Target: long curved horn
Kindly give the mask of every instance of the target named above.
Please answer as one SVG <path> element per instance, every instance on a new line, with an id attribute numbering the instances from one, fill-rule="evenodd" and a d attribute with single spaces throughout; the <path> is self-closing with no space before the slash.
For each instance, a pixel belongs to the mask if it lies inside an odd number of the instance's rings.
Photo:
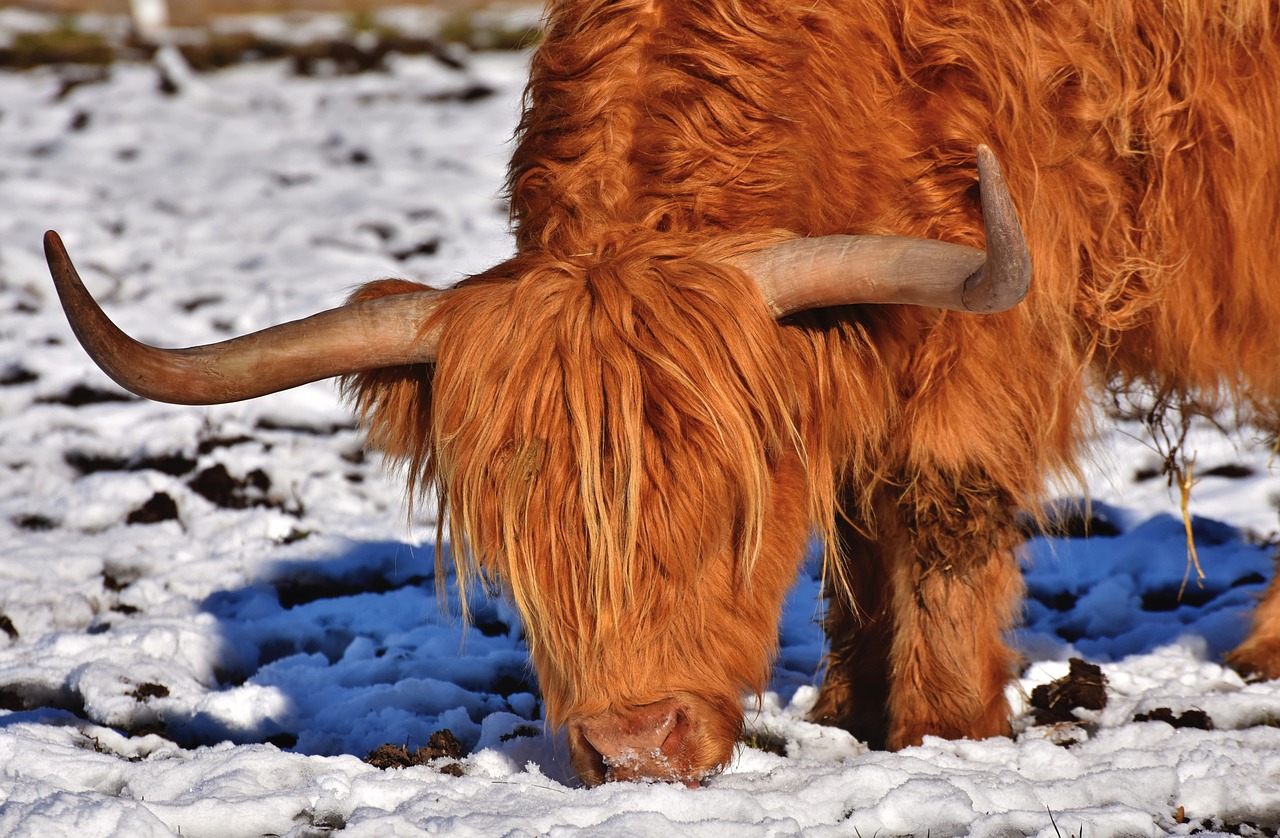
<path id="1" fill-rule="evenodd" d="M 981 144 L 977 151 L 981 199 L 988 251 L 939 241 L 906 237 L 837 235 L 788 241 L 741 256 L 735 262 L 755 280 L 777 318 L 809 308 L 865 303 L 877 304 L 900 303 L 979 313 L 992 313 L 1009 309 L 1025 298 L 1031 279 L 1030 255 L 999 165 L 991 149 Z"/>
<path id="2" fill-rule="evenodd" d="M 422 326 L 443 292 L 427 291 L 391 295 L 334 309 L 220 343 L 182 349 L 161 349 L 138 342 L 124 333 L 108 318 L 83 285 L 57 233 L 49 231 L 44 240 L 47 260 L 65 312 L 76 336 L 93 360 L 122 387 L 148 399 L 179 404 L 216 404 L 248 399 L 318 380 L 384 367 L 433 361 L 438 335 L 421 335 Z"/>

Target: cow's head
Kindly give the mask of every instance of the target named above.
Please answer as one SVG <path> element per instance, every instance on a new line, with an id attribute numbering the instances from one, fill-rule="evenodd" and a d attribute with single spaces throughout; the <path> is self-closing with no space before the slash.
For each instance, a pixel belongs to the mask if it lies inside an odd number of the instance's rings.
<path id="1" fill-rule="evenodd" d="M 819 510 L 813 508 L 803 424 L 822 420 L 799 403 L 775 319 L 806 308 L 857 303 L 904 303 L 980 312 L 1001 311 L 1020 301 L 1030 280 L 1027 252 L 997 165 L 984 147 L 979 160 L 989 253 L 940 242 L 880 237 L 800 239 L 752 249 L 636 231 L 609 233 L 587 255 L 524 254 L 447 292 L 429 291 L 407 282 L 374 283 L 344 307 L 224 343 L 182 350 L 162 350 L 136 343 L 111 324 L 81 284 L 56 235 L 46 237 L 47 253 L 69 320 L 88 352 L 120 385 L 149 398 L 180 403 L 212 403 L 244 399 L 326 377 L 345 376 L 375 443 L 409 464 L 417 488 L 433 488 L 447 509 L 462 581 L 480 578 L 510 594 L 521 612 L 550 721 L 567 729 L 573 767 L 588 784 L 614 779 L 676 780 L 693 785 L 729 760 L 742 719 L 741 696 L 766 686 L 781 604 Z"/>

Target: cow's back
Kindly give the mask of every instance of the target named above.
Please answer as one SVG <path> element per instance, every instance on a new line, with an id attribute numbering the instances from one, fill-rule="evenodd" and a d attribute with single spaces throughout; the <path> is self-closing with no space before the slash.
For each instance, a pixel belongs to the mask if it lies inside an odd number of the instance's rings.
<path id="1" fill-rule="evenodd" d="M 1203 391 L 1240 372 L 1267 399 L 1280 392 L 1280 295 L 1273 291 L 1280 264 L 1280 3 L 1057 2 L 1053 3 L 707 2 L 552 2 L 546 40 L 536 57 L 510 183 L 522 252 L 585 253 L 618 228 L 699 236 L 783 230 L 796 235 L 867 232 L 925 236 L 982 246 L 973 155 L 978 142 L 992 144 L 1004 165 L 1031 247 L 1036 280 L 1022 317 L 991 321 L 990 329 L 1051 332 L 1056 349 L 1027 336 L 1028 350 L 1053 352 L 1054 382 L 1092 357 L 1113 372 Z M 890 343 L 919 341 L 921 332 L 870 313 L 863 318 Z M 966 341 L 967 326 L 945 340 Z"/>

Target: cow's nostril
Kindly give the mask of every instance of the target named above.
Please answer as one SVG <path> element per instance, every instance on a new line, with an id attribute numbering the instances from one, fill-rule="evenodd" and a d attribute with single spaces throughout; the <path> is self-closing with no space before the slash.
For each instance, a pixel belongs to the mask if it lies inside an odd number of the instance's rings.
<path id="1" fill-rule="evenodd" d="M 605 782 L 608 778 L 609 769 L 603 755 L 591 741 L 584 724 L 577 723 L 571 725 L 568 732 L 571 762 L 575 771 L 583 782 L 589 786 L 596 786 Z"/>
<path id="2" fill-rule="evenodd" d="M 583 724 L 583 732 L 589 743 L 609 762 L 611 758 L 627 752 L 659 752 L 676 724 L 678 711 L 673 702 L 669 700 L 623 712 L 610 712 L 593 718 Z"/>

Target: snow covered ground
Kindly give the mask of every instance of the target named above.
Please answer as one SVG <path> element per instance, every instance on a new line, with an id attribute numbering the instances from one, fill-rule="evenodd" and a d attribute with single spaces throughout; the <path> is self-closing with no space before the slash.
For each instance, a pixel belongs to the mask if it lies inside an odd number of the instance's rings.
<path id="1" fill-rule="evenodd" d="M 0 75 L 0 835 L 108 836 L 523 835 L 527 834 L 939 836 L 1273 834 L 1280 825 L 1280 684 L 1246 684 L 1218 660 L 1246 632 L 1248 608 L 1272 575 L 1280 476 L 1265 445 L 1198 430 L 1190 442 L 1200 477 L 1191 505 L 1205 581 L 1176 598 L 1188 565 L 1179 509 L 1137 424 L 1106 421 L 1089 481 L 1102 536 L 1035 541 L 1027 550 L 1030 596 L 1019 644 L 1030 663 L 1011 696 L 1019 712 L 1014 740 L 932 742 L 894 754 L 869 752 L 846 734 L 804 722 L 822 653 L 815 567 L 802 572 L 781 628 L 782 656 L 772 690 L 747 712 L 753 743 L 703 789 L 623 783 L 585 790 L 571 776 L 563 740 L 544 730 L 517 618 L 504 602 L 475 602 L 476 623 L 466 627 L 436 600 L 432 509 L 407 516 L 398 481 L 369 456 L 331 385 L 321 383 L 254 402 L 201 409 L 127 399 L 84 355 L 63 320 L 39 250 L 44 229 L 59 229 L 90 287 L 126 331 L 167 346 L 214 341 L 335 305 L 356 282 L 394 274 L 446 285 L 511 253 L 500 190 L 526 57 L 490 53 L 453 70 L 427 58 L 394 60 L 389 73 L 325 79 L 292 77 L 283 63 L 248 66 L 190 80 L 179 95 L 162 95 L 153 66 L 115 65 L 107 80 L 79 85 L 67 70 Z M 1102 664 L 1109 702 L 1070 725 L 1035 725 L 1026 699 L 1034 687 L 1064 675 L 1074 654 Z M 382 771 L 361 760 L 383 742 L 419 748 L 444 727 L 462 741 L 465 757 Z M 1157 709 L 1205 711 L 1211 731 L 1133 719 Z"/>

